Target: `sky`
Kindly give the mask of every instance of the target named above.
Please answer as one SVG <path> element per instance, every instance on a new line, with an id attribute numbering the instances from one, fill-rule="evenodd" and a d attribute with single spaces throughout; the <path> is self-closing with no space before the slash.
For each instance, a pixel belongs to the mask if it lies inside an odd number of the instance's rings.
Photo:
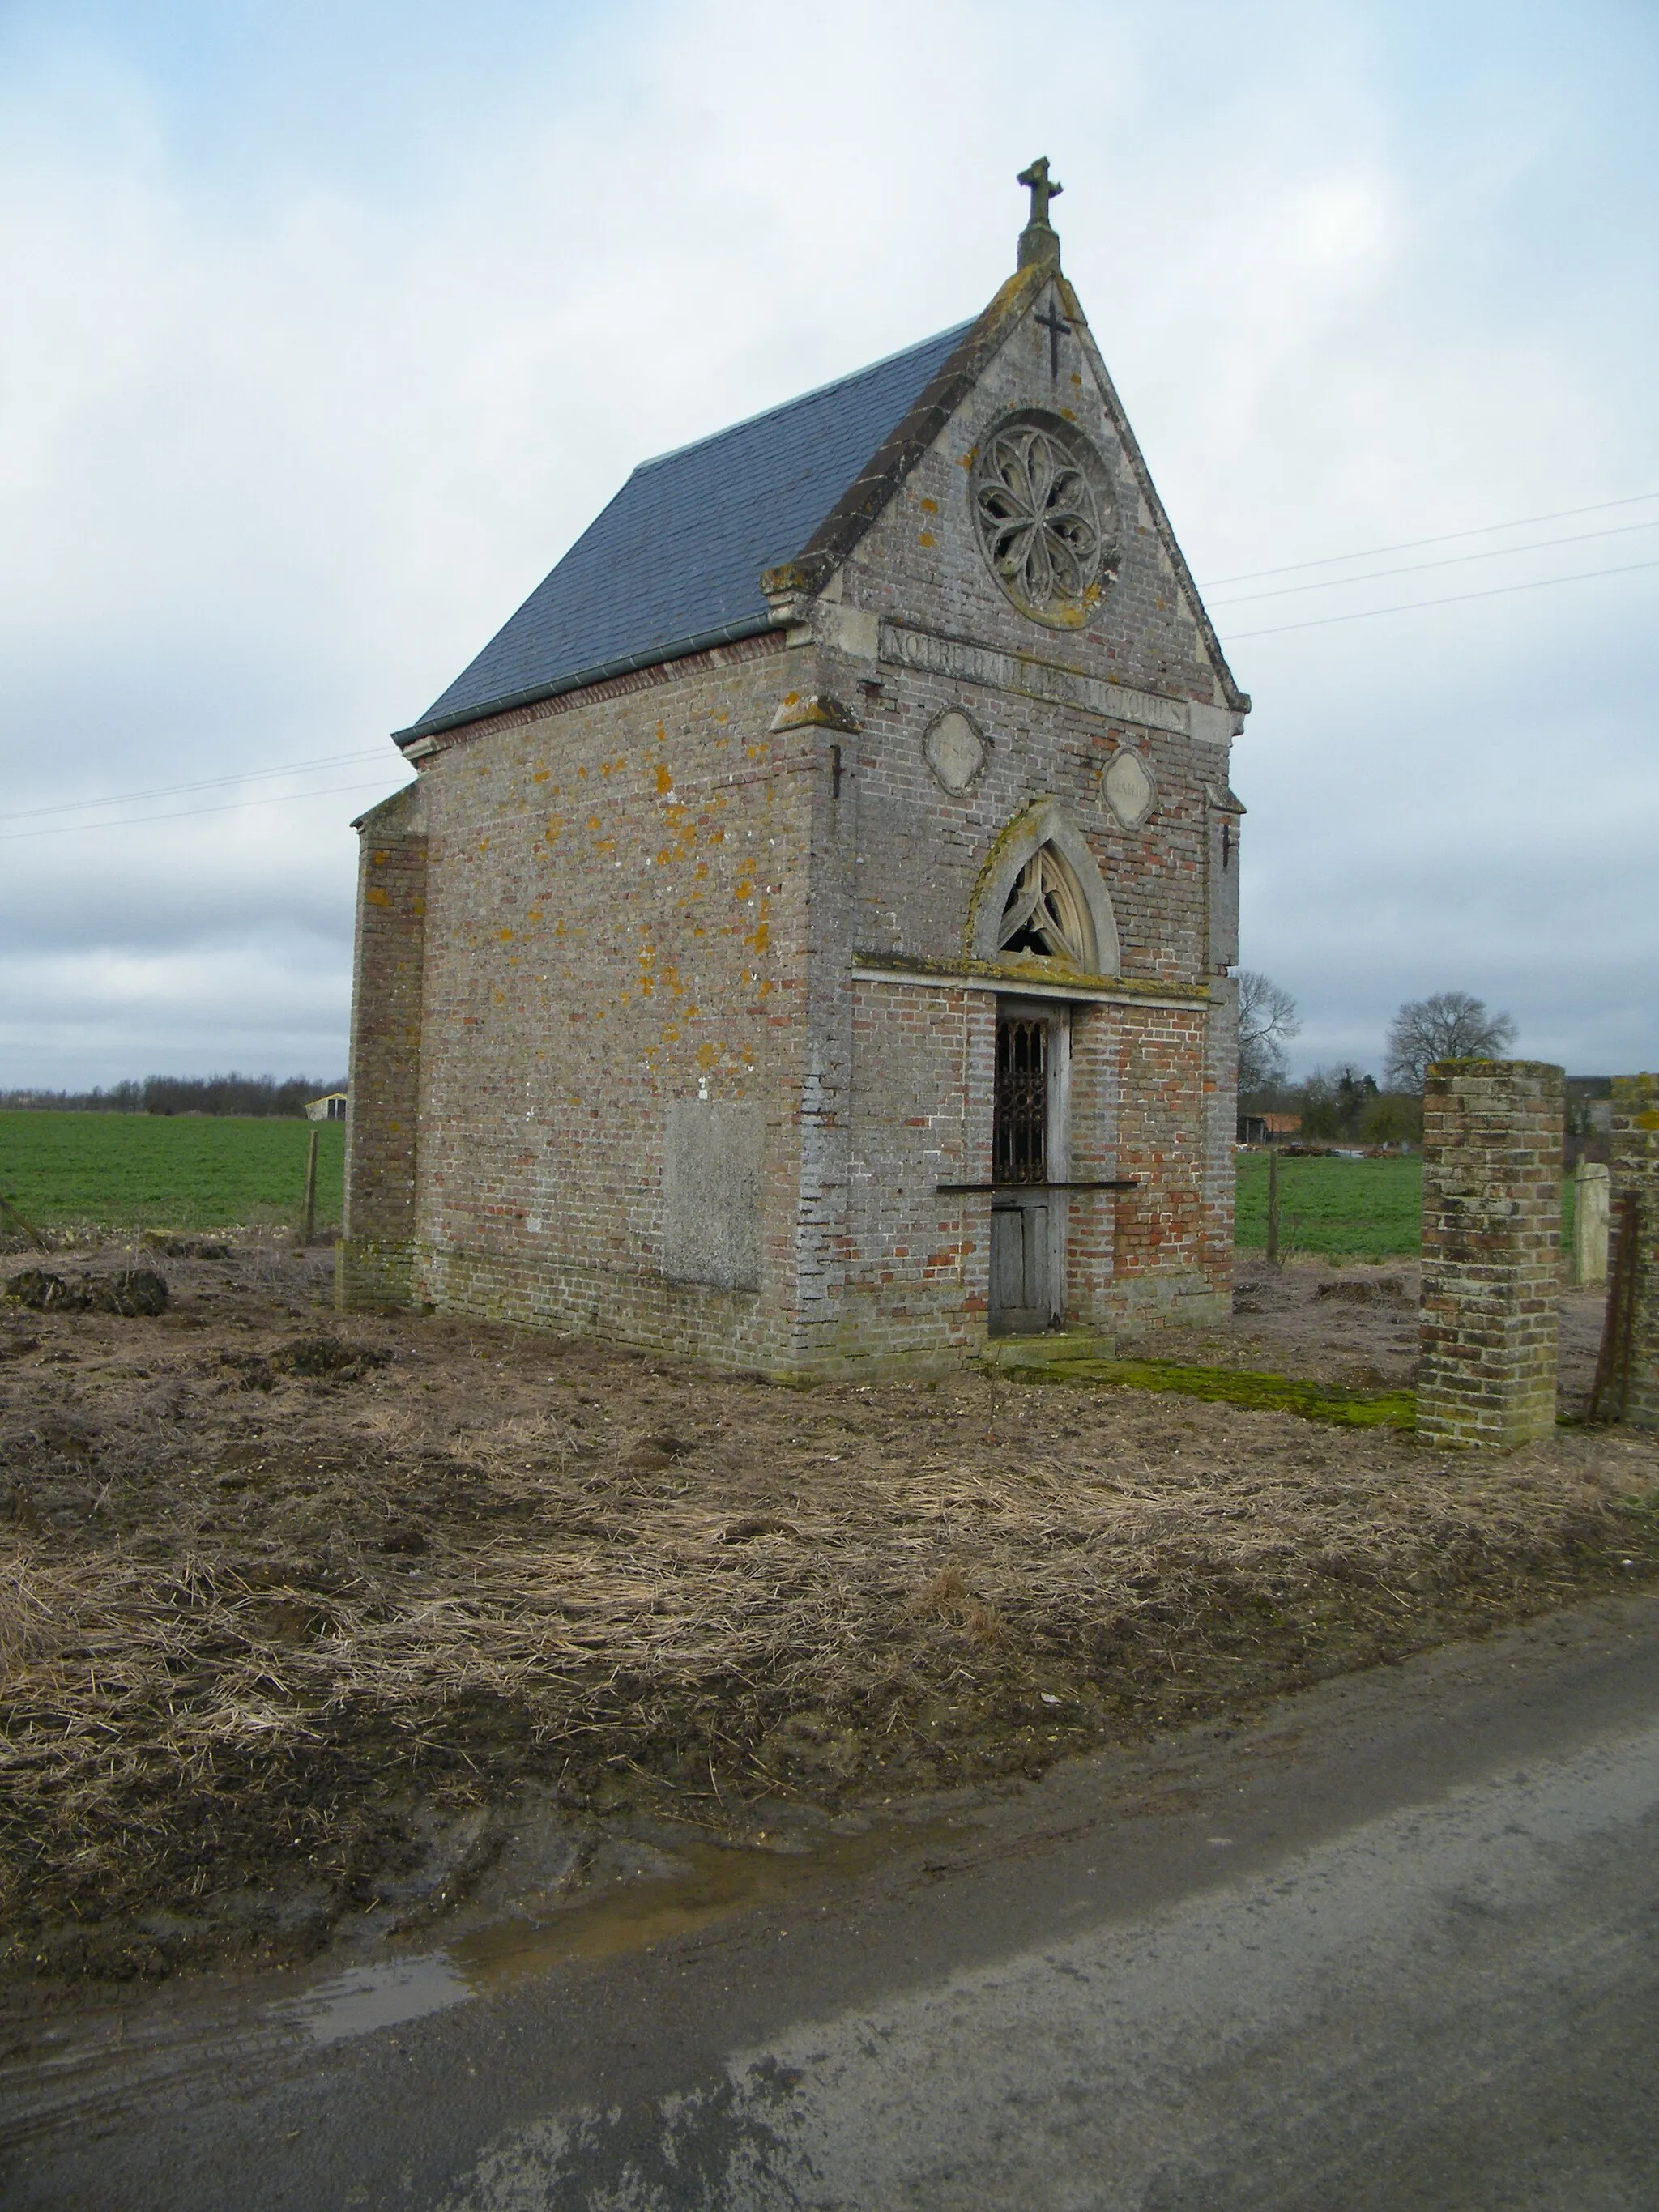
<path id="1" fill-rule="evenodd" d="M 1402 1000 L 1462 988 L 1515 1015 L 1517 1053 L 1593 1073 L 1659 1066 L 1659 423 L 1652 374 L 1659 324 L 1659 9 L 1620 0 L 1054 0 L 1034 15 L 970 0 L 848 0 L 813 11 L 712 0 L 579 8 L 522 0 L 0 0 L 0 1089 L 226 1070 L 335 1078 L 345 1066 L 356 845 L 349 817 L 406 779 L 387 733 L 415 720 L 517 606 L 637 462 L 973 315 L 1010 270 L 1025 203 L 1014 172 L 1046 152 L 1066 190 L 1053 210 L 1073 280 L 1253 712 L 1233 758 L 1243 825 L 1243 959 L 1294 993 L 1304 1023 L 1293 1062 L 1380 1067 L 1387 1020 Z"/>

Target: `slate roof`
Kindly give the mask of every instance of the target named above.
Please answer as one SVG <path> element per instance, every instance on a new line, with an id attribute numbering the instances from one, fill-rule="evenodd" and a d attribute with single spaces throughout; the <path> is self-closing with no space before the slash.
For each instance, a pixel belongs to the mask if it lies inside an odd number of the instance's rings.
<path id="1" fill-rule="evenodd" d="M 698 442 L 643 463 L 494 639 L 414 726 L 396 734 L 402 742 L 621 672 L 770 628 L 759 576 L 799 555 L 975 325 L 969 322 Z"/>

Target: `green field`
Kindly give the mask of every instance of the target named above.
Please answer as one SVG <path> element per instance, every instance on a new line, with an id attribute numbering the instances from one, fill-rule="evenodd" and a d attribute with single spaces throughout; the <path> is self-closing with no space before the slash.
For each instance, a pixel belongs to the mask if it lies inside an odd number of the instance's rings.
<path id="1" fill-rule="evenodd" d="M 42 1229 L 80 1224 L 204 1230 L 296 1220 L 301 1200 L 308 1122 L 276 1118 L 0 1110 L 0 1194 Z M 1381 1260 L 1414 1257 L 1419 1249 L 1420 1158 L 1357 1159 L 1280 1157 L 1281 1251 Z M 1255 1152 L 1238 1156 L 1237 1243 L 1244 1249 L 1262 1249 L 1266 1237 L 1267 1155 Z M 342 1206 L 343 1125 L 320 1124 L 318 1226 L 338 1224 Z M 1572 1186 L 1568 1179 L 1563 1235 L 1570 1231 Z"/>
<path id="2" fill-rule="evenodd" d="M 1280 1254 L 1303 1251 L 1327 1256 L 1378 1259 L 1416 1257 L 1420 1245 L 1421 1162 L 1416 1155 L 1395 1158 L 1349 1160 L 1328 1156 L 1279 1157 Z M 1237 1156 L 1237 1244 L 1243 1249 L 1266 1246 L 1267 1154 L 1252 1152 Z"/>
<path id="3" fill-rule="evenodd" d="M 1372 1259 L 1416 1258 L 1420 1249 L 1421 1164 L 1419 1155 L 1394 1158 L 1345 1159 L 1329 1156 L 1279 1158 L 1281 1255 L 1302 1252 L 1324 1256 Z M 1236 1244 L 1242 1249 L 1265 1248 L 1268 1160 L 1266 1152 L 1249 1152 L 1238 1155 Z M 1574 1186 L 1570 1176 L 1564 1182 L 1563 1238 L 1571 1235 Z"/>
<path id="4" fill-rule="evenodd" d="M 213 1229 L 296 1221 L 301 1206 L 309 1122 L 290 1119 L 0 1110 L 0 1194 L 42 1230 L 91 1223 L 112 1228 Z M 320 1124 L 317 1225 L 337 1225 L 342 1209 L 343 1124 Z"/>

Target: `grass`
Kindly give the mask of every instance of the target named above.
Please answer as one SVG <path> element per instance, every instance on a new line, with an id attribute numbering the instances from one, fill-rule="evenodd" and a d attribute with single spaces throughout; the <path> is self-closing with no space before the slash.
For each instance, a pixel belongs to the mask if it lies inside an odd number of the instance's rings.
<path id="1" fill-rule="evenodd" d="M 188 1116 L 0 1110 L 0 1194 L 42 1231 L 92 1223 L 112 1228 L 214 1229 L 296 1218 L 301 1204 L 309 1122 L 274 1117 Z M 319 1225 L 338 1224 L 342 1209 L 344 1125 L 337 1122 L 320 1126 L 317 1219 Z"/>
<path id="2" fill-rule="evenodd" d="M 1331 1156 L 1281 1157 L 1279 1162 L 1281 1252 L 1376 1261 L 1416 1257 L 1420 1250 L 1421 1158 L 1347 1159 Z M 1237 1246 L 1243 1249 L 1262 1249 L 1266 1243 L 1268 1157 L 1263 1151 L 1237 1155 Z M 1564 1177 L 1561 1231 L 1564 1245 L 1571 1239 L 1575 1184 L 1570 1176 Z"/>
<path id="3" fill-rule="evenodd" d="M 1279 1160 L 1282 1251 L 1376 1261 L 1416 1257 L 1420 1247 L 1421 1164 L 1419 1157 L 1352 1160 L 1328 1157 L 1282 1158 Z M 1268 1160 L 1265 1152 L 1238 1156 L 1237 1243 L 1243 1249 L 1265 1248 Z"/>
<path id="4" fill-rule="evenodd" d="M 294 1218 L 299 1212 L 309 1123 L 277 1118 L 170 1116 L 0 1110 L 0 1194 L 42 1230 L 82 1224 L 206 1230 Z M 1380 1260 L 1415 1257 L 1419 1249 L 1421 1165 L 1413 1158 L 1351 1160 L 1327 1157 L 1280 1158 L 1281 1249 L 1336 1258 Z M 1243 1249 L 1261 1249 L 1266 1242 L 1267 1155 L 1256 1152 L 1238 1156 L 1237 1242 Z M 321 1124 L 317 1219 L 321 1227 L 339 1223 L 342 1209 L 343 1125 Z M 1563 1236 L 1571 1234 L 1571 1178 L 1565 1188 Z"/>

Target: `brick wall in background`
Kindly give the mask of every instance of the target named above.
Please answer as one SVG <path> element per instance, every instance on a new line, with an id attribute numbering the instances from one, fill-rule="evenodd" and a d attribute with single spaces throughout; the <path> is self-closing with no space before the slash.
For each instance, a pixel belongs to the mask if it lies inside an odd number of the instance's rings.
<path id="1" fill-rule="evenodd" d="M 1623 1419 L 1644 1429 L 1659 1429 L 1659 1074 L 1647 1073 L 1613 1078 L 1610 1148 L 1612 1218 L 1616 1236 L 1626 1214 L 1625 1200 L 1636 1200 L 1637 1235 L 1632 1308 L 1628 1326 L 1628 1362 L 1623 1382 Z M 1618 1271 L 1618 1254 L 1613 1254 L 1613 1269 Z"/>

